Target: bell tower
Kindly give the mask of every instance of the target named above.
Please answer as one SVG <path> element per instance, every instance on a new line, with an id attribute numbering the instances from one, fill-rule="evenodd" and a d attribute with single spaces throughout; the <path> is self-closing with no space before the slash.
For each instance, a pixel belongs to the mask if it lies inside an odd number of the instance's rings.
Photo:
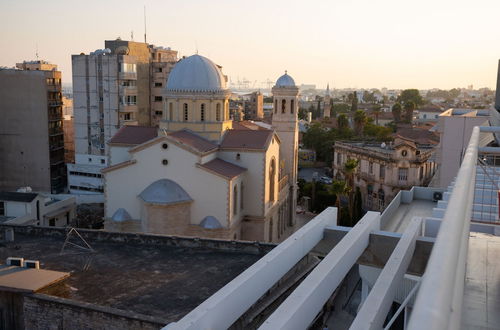
<path id="1" fill-rule="evenodd" d="M 280 153 L 280 159 L 284 161 L 284 167 L 282 170 L 282 176 L 287 175 L 290 186 L 290 199 L 291 215 L 290 224 L 293 225 L 295 221 L 297 190 L 298 145 L 298 102 L 299 90 L 291 76 L 290 77 L 285 70 L 285 74 L 278 79 L 272 90 L 274 106 L 273 110 L 272 125 L 281 140 Z"/>

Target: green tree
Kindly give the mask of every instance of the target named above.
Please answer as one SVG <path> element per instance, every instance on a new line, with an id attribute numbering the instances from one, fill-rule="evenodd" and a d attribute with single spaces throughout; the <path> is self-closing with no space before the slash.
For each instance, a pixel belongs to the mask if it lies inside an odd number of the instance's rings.
<path id="1" fill-rule="evenodd" d="M 346 180 L 348 188 L 348 203 L 349 217 L 351 220 L 351 226 L 353 222 L 354 208 L 354 194 L 355 188 L 354 181 L 354 177 L 357 168 L 359 164 L 359 160 L 355 159 L 348 159 L 344 165 L 342 171 Z"/>
<path id="2" fill-rule="evenodd" d="M 357 93 L 355 90 L 352 95 L 351 108 L 351 112 L 353 112 L 357 111 L 358 107 L 358 102 Z"/>
<path id="3" fill-rule="evenodd" d="M 353 217 L 353 221 L 352 226 L 356 225 L 357 222 L 361 219 L 363 215 L 362 202 L 362 196 L 361 191 L 359 187 L 356 187 L 354 199 L 354 204 L 353 213 L 354 211 Z"/>
<path id="4" fill-rule="evenodd" d="M 401 116 L 402 108 L 400 103 L 395 103 L 392 108 L 392 112 L 394 119 L 395 122 L 398 123 L 401 121 Z"/>
<path id="5" fill-rule="evenodd" d="M 367 121 L 367 118 L 365 112 L 362 110 L 357 110 L 354 115 L 354 119 L 353 117 L 354 123 L 354 130 L 356 135 L 358 136 L 362 135 L 363 131 L 363 129 Z"/>
<path id="6" fill-rule="evenodd" d="M 416 106 L 414 102 L 412 101 L 407 101 L 404 106 L 405 112 L 405 122 L 408 123 L 412 123 L 413 117 L 413 111 L 415 110 Z"/>
<path id="7" fill-rule="evenodd" d="M 404 105 L 409 102 L 412 101 L 415 105 L 417 107 L 423 104 L 424 102 L 418 90 L 419 89 L 405 89 L 407 90 L 403 90 L 398 98 L 398 103 L 400 103 Z"/>
<path id="8" fill-rule="evenodd" d="M 375 121 L 376 125 L 379 125 L 378 121 L 379 117 L 379 116 L 381 113 L 381 107 L 380 105 L 376 105 L 373 109 L 372 113 L 373 113 L 375 117 Z"/>
<path id="9" fill-rule="evenodd" d="M 329 185 L 329 190 L 331 194 L 335 195 L 336 198 L 335 203 L 335 207 L 336 205 L 338 211 L 337 216 L 337 220 L 338 218 L 340 222 L 341 216 L 341 197 L 347 197 L 348 193 L 348 187 L 345 181 L 339 181 L 335 180 L 337 181 L 333 181 L 331 185 Z M 340 224 L 343 225 L 345 224 Z"/>
<path id="10" fill-rule="evenodd" d="M 349 121 L 346 115 L 344 114 L 340 114 L 337 118 L 337 125 L 339 129 L 345 129 L 349 128 Z"/>

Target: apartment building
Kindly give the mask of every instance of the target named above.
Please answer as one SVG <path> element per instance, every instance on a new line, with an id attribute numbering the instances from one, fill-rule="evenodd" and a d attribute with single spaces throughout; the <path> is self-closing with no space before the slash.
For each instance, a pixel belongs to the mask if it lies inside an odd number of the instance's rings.
<path id="1" fill-rule="evenodd" d="M 61 81 L 61 72 L 57 70 L 57 65 L 41 60 L 16 63 L 16 68 L 0 68 L 0 117 L 0 149 L 1 153 L 0 172 L 0 189 L 7 190 L 15 190 L 23 186 L 30 186 L 36 191 L 59 193 L 64 191 L 66 186 L 66 170 L 64 160 L 64 144 Z"/>
<path id="2" fill-rule="evenodd" d="M 144 43 L 116 39 L 105 41 L 105 49 L 97 50 L 88 54 L 72 55 L 73 75 L 74 121 L 75 143 L 75 164 L 68 164 L 68 180 L 70 192 L 76 194 L 103 194 L 103 182 L 100 170 L 108 165 L 108 152 L 107 141 L 124 125 L 141 125 L 146 126 L 157 125 L 162 113 L 163 98 L 161 93 L 169 72 L 177 60 L 177 51 Z"/>

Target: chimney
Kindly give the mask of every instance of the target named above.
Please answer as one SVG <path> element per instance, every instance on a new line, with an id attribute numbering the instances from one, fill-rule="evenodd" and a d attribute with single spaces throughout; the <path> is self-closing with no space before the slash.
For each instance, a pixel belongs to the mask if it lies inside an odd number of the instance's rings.
<path id="1" fill-rule="evenodd" d="M 499 61 L 499 65 L 497 75 L 497 80 L 496 93 L 495 102 L 495 106 L 494 106 L 497 111 L 500 112 L 500 59 Z"/>

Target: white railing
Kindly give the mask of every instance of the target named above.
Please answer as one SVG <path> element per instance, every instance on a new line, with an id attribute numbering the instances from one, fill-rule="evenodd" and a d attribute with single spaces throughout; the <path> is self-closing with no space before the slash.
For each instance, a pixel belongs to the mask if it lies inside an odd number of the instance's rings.
<path id="1" fill-rule="evenodd" d="M 461 315 L 463 297 L 470 222 L 475 187 L 476 167 L 480 131 L 480 127 L 475 127 L 473 131 L 447 207 L 430 257 L 427 266 L 411 317 L 408 330 L 422 329 L 429 330 L 460 329 Z"/>

